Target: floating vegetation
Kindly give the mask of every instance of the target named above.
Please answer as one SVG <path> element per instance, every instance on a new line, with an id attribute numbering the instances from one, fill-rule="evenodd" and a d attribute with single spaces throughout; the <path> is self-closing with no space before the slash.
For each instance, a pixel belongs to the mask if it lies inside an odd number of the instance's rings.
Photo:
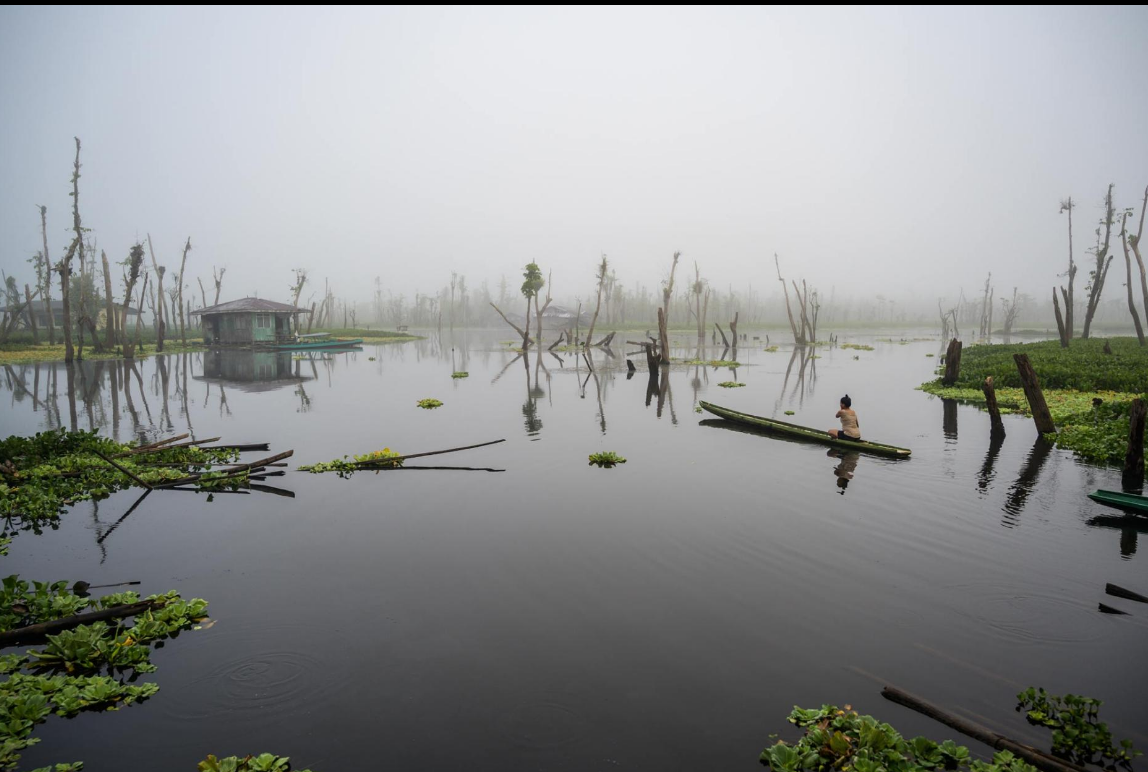
<path id="1" fill-rule="evenodd" d="M 418 400 L 418 407 L 425 409 L 432 409 L 440 407 L 444 404 L 439 400 L 431 398 Z"/>
<path id="2" fill-rule="evenodd" d="M 189 470 L 210 470 L 213 465 L 235 461 L 239 452 L 232 448 L 200 448 L 184 443 L 152 447 L 143 446 L 134 448 L 97 435 L 96 431 L 71 432 L 61 429 L 37 434 L 32 437 L 11 436 L 0 442 L 0 515 L 10 519 L 17 529 L 39 531 L 43 524 L 54 522 L 66 507 L 79 501 L 103 499 L 115 492 L 143 483 L 154 487 L 182 479 L 198 484 L 200 476 L 187 477 Z M 201 478 L 206 482 L 220 483 L 223 473 L 214 473 Z M 244 478 L 229 475 L 226 485 L 239 485 Z"/>
<path id="3" fill-rule="evenodd" d="M 377 358 L 375 357 L 368 357 L 368 361 L 377 361 Z"/>
<path id="4" fill-rule="evenodd" d="M 727 381 L 716 384 L 720 387 L 725 388 L 732 388 L 743 387 L 747 384 L 731 381 Z"/>
<path id="5" fill-rule="evenodd" d="M 469 373 L 464 371 L 453 372 L 451 377 L 454 379 L 461 379 L 469 377 Z"/>
<path id="6" fill-rule="evenodd" d="M 840 348 L 845 349 L 850 349 L 864 351 L 871 351 L 875 350 L 873 346 L 862 344 L 846 343 L 840 345 Z"/>
<path id="7" fill-rule="evenodd" d="M 7 676 L 0 684 L 0 768 L 11 769 L 16 765 L 23 750 L 39 741 L 31 736 L 34 728 L 53 714 L 69 718 L 85 711 L 110 711 L 146 700 L 159 690 L 157 683 L 130 684 L 142 674 L 156 671 L 150 660 L 151 646 L 190 628 L 205 618 L 207 602 L 201 599 L 183 600 L 175 591 L 142 599 L 134 592 L 117 593 L 94 600 L 78 596 L 67 588 L 67 582 L 28 582 L 15 575 L 5 578 L 0 586 L 0 638 L 9 646 L 35 638 L 22 630 L 32 625 L 52 624 L 41 648 L 0 656 L 0 674 Z M 83 611 L 118 611 L 111 622 L 100 620 L 88 622 L 77 612 Z M 82 764 L 56 765 L 55 770 L 79 770 Z M 134 623 L 128 627 L 123 620 L 134 616 Z"/>
<path id="8" fill-rule="evenodd" d="M 906 345 L 915 342 L 927 342 L 936 340 L 936 338 L 926 337 L 916 337 L 907 339 L 903 338 L 899 339 L 887 338 L 876 339 L 880 342 L 891 343 L 896 343 L 900 345 Z"/>
<path id="9" fill-rule="evenodd" d="M 776 345 L 771 345 L 771 346 L 764 348 L 763 351 L 771 353 L 777 352 L 780 348 Z"/>
<path id="10" fill-rule="evenodd" d="M 703 413 L 703 408 L 699 405 L 695 405 L 694 410 L 694 412 L 698 414 Z"/>
<path id="11" fill-rule="evenodd" d="M 346 476 L 350 473 L 366 467 L 375 468 L 392 468 L 401 467 L 405 458 L 402 454 L 385 447 L 383 450 L 336 459 L 326 462 L 300 466 L 298 470 L 313 473 L 337 472 L 342 476 Z"/>
<path id="12" fill-rule="evenodd" d="M 626 459 L 611 451 L 589 454 L 589 464 L 597 466 L 601 468 L 610 468 L 620 463 L 626 463 Z"/>
<path id="13" fill-rule="evenodd" d="M 308 359 L 306 355 L 296 354 L 291 356 L 292 361 L 302 361 Z"/>
<path id="14" fill-rule="evenodd" d="M 853 358 L 853 360 L 855 360 L 859 361 L 860 357 L 858 355 L 854 355 Z"/>
<path id="15" fill-rule="evenodd" d="M 1132 742 L 1126 739 L 1116 744 L 1107 724 L 1099 722 L 1098 715 L 1102 702 L 1097 699 L 1069 694 L 1062 697 L 1050 694 L 1044 689 L 1030 687 L 1017 695 L 1019 710 L 1026 710 L 1026 718 L 1032 724 L 1052 729 L 1053 753 L 1079 765 L 1094 764 L 1110 768 L 1113 763 L 1127 767 L 1133 759 L 1144 754 L 1134 748 Z"/>
<path id="16" fill-rule="evenodd" d="M 928 358 L 932 358 L 935 357 L 935 354 L 931 353 L 927 353 L 925 356 Z"/>
<path id="17" fill-rule="evenodd" d="M 784 410 L 784 414 L 790 416 L 795 415 L 795 411 L 790 410 L 786 410 L 785 412 Z"/>
<path id="18" fill-rule="evenodd" d="M 268 753 L 264 753 L 257 756 L 250 755 L 242 758 L 233 756 L 220 759 L 211 754 L 197 765 L 198 772 L 293 772 L 288 757 L 281 757 Z M 311 770 L 300 770 L 297 772 L 311 772 Z"/>
<path id="19" fill-rule="evenodd" d="M 693 359 L 682 362 L 690 366 L 702 366 L 723 367 L 734 368 L 744 366 L 740 363 L 733 360 L 710 360 Z"/>

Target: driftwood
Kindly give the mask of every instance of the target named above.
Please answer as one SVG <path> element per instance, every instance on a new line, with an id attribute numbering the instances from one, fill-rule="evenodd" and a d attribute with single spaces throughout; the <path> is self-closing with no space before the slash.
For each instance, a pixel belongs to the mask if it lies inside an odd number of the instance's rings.
<path id="1" fill-rule="evenodd" d="M 1039 383 L 1039 380 L 1026 354 L 1014 354 L 1014 358 L 1029 406 L 1038 430 L 1042 434 L 1055 433 L 1056 429 Z"/>
<path id="2" fill-rule="evenodd" d="M 1142 603 L 1148 603 L 1148 597 L 1114 584 L 1108 583 L 1105 588 L 1106 594 Z"/>
<path id="3" fill-rule="evenodd" d="M 727 349 L 729 346 L 729 342 L 727 336 L 718 323 L 715 323 L 715 327 L 720 334 L 724 345 Z"/>
<path id="4" fill-rule="evenodd" d="M 200 446 L 200 450 L 224 450 L 247 451 L 265 451 L 269 450 L 269 443 L 253 443 L 249 444 L 224 444 L 208 446 Z"/>
<path id="5" fill-rule="evenodd" d="M 135 447 L 129 452 L 137 452 L 145 450 L 148 450 L 159 447 L 187 438 L 191 435 L 186 433 L 152 443 Z"/>
<path id="6" fill-rule="evenodd" d="M 1005 737 L 984 727 L 947 712 L 913 695 L 893 687 L 882 688 L 882 694 L 885 698 L 918 712 L 998 750 L 1008 750 L 1038 769 L 1047 772 L 1086 772 L 1085 768 L 1063 760 L 1030 746 Z"/>
<path id="7" fill-rule="evenodd" d="M 992 432 L 1004 434 L 1004 427 L 999 408 L 996 398 L 994 384 L 992 376 L 988 376 L 985 380 L 982 389 L 986 399 L 987 408 L 991 418 Z"/>
<path id="8" fill-rule="evenodd" d="M 146 600 L 135 603 L 115 606 L 109 608 L 18 628 L 0 633 L 0 648 L 16 645 L 29 640 L 33 640 L 81 625 L 103 620 L 121 618 L 134 615 L 164 605 L 160 600 Z"/>
<path id="9" fill-rule="evenodd" d="M 264 459 L 244 464 L 232 465 L 227 474 L 211 478 L 210 482 L 232 479 L 249 473 L 253 470 L 260 469 L 271 463 L 283 460 L 293 455 L 293 450 L 289 450 L 282 453 L 274 455 Z M 180 478 L 152 487 L 165 489 L 197 482 L 202 478 L 205 474 L 195 474 L 184 478 Z"/>
<path id="10" fill-rule="evenodd" d="M 195 440 L 145 449 L 135 449 L 117 457 L 122 457 L 155 453 L 177 448 L 197 446 L 205 443 L 217 441 L 222 438 L 217 436 L 200 440 Z"/>

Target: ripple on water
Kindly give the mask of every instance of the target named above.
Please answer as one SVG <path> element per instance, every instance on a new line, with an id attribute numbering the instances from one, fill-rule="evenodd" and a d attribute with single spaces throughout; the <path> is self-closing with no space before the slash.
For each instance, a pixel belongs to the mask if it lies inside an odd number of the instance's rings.
<path id="1" fill-rule="evenodd" d="M 1094 605 L 1049 593 L 1027 590 L 1006 591 L 990 585 L 962 585 L 953 589 L 964 594 L 964 607 L 958 611 L 991 631 L 997 639 L 1016 642 L 1075 643 L 1097 640 L 1105 634 L 1104 626 L 1098 625 Z"/>

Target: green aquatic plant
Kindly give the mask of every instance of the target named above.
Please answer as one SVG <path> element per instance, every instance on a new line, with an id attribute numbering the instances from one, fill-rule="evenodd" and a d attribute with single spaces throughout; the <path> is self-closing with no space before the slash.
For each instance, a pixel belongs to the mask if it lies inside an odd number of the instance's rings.
<path id="1" fill-rule="evenodd" d="M 931 353 L 927 353 L 925 356 L 927 357 L 925 358 L 931 358 L 935 357 L 935 354 Z"/>
<path id="2" fill-rule="evenodd" d="M 469 377 L 469 373 L 464 371 L 453 372 L 451 377 L 454 379 L 461 379 Z"/>
<path id="3" fill-rule="evenodd" d="M 288 757 L 281 757 L 268 753 L 262 753 L 257 756 L 249 755 L 245 757 L 230 756 L 221 759 L 211 754 L 197 765 L 198 772 L 292 772 Z M 309 770 L 300 770 L 296 772 L 312 772 Z"/>
<path id="4" fill-rule="evenodd" d="M 683 364 L 691 366 L 702 366 L 723 367 L 734 368 L 744 366 L 735 360 L 711 360 L 691 359 L 683 361 Z"/>
<path id="5" fill-rule="evenodd" d="M 375 357 L 368 357 L 368 361 L 377 361 L 377 358 Z"/>
<path id="6" fill-rule="evenodd" d="M 777 772 L 927 772 L 968 768 L 975 772 L 1036 772 L 1034 768 L 1007 751 L 996 752 L 991 763 L 972 760 L 968 748 L 948 740 L 939 743 L 924 737 L 906 739 L 890 725 L 867 715 L 860 715 L 847 704 L 842 710 L 831 704 L 812 709 L 794 708 L 787 720 L 806 731 L 795 743 L 779 741 L 762 752 L 760 759 L 762 764 Z"/>
<path id="7" fill-rule="evenodd" d="M 795 411 L 791 410 L 787 410 L 783 412 L 789 416 L 795 415 Z"/>
<path id="8" fill-rule="evenodd" d="M 765 348 L 762 351 L 772 353 L 777 352 L 780 348 L 776 345 L 772 345 Z"/>
<path id="9" fill-rule="evenodd" d="M 697 413 L 703 413 L 703 409 L 700 405 L 696 405 L 694 408 L 694 412 Z"/>
<path id="10" fill-rule="evenodd" d="M 873 346 L 862 344 L 848 343 L 840 344 L 840 348 L 845 349 L 850 349 L 864 351 L 871 351 L 875 350 Z"/>
<path id="11" fill-rule="evenodd" d="M 725 388 L 732 388 L 743 387 L 747 384 L 731 381 L 727 381 L 716 384 L 720 387 Z"/>
<path id="12" fill-rule="evenodd" d="M 400 467 L 404 464 L 402 454 L 389 448 L 378 451 L 355 455 L 351 459 L 347 456 L 326 462 L 300 466 L 297 470 L 315 473 L 336 472 L 343 478 L 358 470 Z"/>
<path id="13" fill-rule="evenodd" d="M 438 408 L 444 404 L 439 400 L 431 398 L 425 398 L 427 399 L 422 399 L 417 403 L 420 408 L 429 409 Z"/>
<path id="14" fill-rule="evenodd" d="M 609 451 L 593 453 L 589 455 L 589 464 L 598 466 L 601 468 L 609 468 L 621 463 L 626 463 L 627 459 L 618 455 L 616 452 Z"/>
<path id="15" fill-rule="evenodd" d="M 1078 764 L 1098 764 L 1104 766 L 1114 763 L 1127 768 L 1133 759 L 1141 755 L 1130 740 L 1125 739 L 1117 743 L 1107 725 L 1099 720 L 1099 710 L 1103 702 L 1097 699 L 1069 694 L 1061 696 L 1051 694 L 1042 688 L 1030 687 L 1017 695 L 1018 703 L 1017 710 L 1026 710 L 1026 718 L 1032 724 L 1046 727 L 1052 730 L 1052 748 L 1054 753 Z"/>

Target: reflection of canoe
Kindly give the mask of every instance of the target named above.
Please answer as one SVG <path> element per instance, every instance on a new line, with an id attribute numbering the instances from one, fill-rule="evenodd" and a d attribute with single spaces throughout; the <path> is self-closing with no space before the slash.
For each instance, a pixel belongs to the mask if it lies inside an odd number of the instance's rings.
<path id="1" fill-rule="evenodd" d="M 743 413 L 701 401 L 700 406 L 707 411 L 724 419 L 765 431 L 817 442 L 845 449 L 893 457 L 907 458 L 911 453 L 909 449 L 867 441 L 858 441 L 840 440 L 830 437 L 827 432 L 771 419 Z"/>
<path id="2" fill-rule="evenodd" d="M 336 349 L 347 348 L 361 345 L 364 341 L 360 338 L 350 340 L 311 340 L 279 344 L 274 347 L 280 350 Z"/>
<path id="3" fill-rule="evenodd" d="M 1106 505 L 1148 514 L 1148 497 L 1134 494 L 1105 490 L 1098 490 L 1087 495 L 1090 499 Z"/>

